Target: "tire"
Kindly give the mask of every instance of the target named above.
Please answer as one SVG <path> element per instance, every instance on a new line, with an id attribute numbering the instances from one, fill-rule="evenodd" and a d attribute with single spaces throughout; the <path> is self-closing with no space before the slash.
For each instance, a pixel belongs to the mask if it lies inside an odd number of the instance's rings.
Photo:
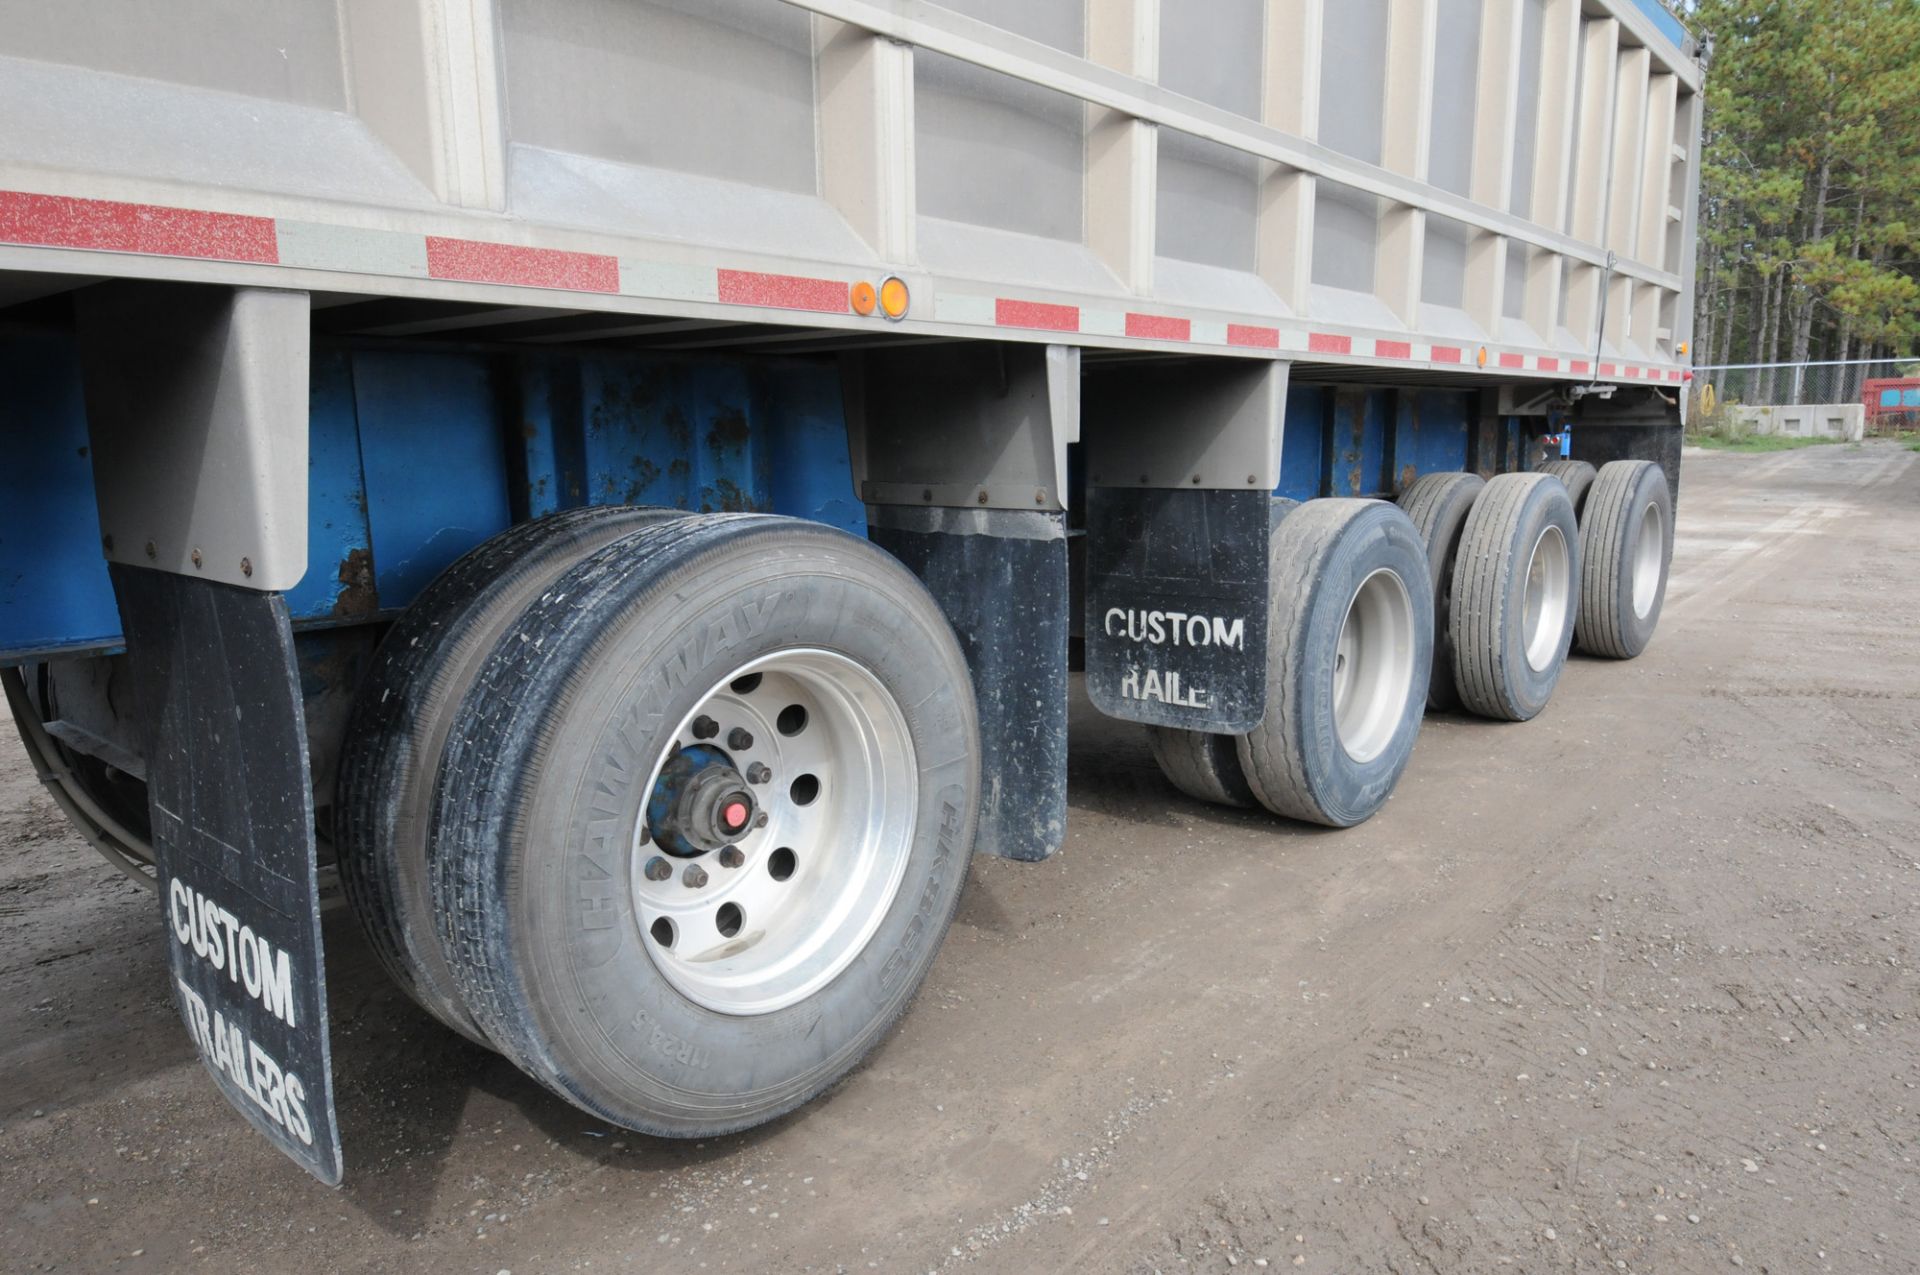
<path id="1" fill-rule="evenodd" d="M 1595 467 L 1586 461 L 1566 459 L 1557 459 L 1544 464 L 1537 472 L 1546 473 L 1559 478 L 1567 490 L 1575 511 L 1577 521 L 1584 519 L 1584 512 L 1587 498 L 1597 473 Z"/>
<path id="2" fill-rule="evenodd" d="M 1579 573 L 1579 538 L 1571 500 L 1559 479 L 1544 473 L 1503 474 L 1490 480 L 1467 518 L 1456 559 L 1450 597 L 1455 682 L 1465 708 L 1482 716 L 1513 721 L 1529 720 L 1545 709 L 1558 682 L 1573 635 Z"/>
<path id="3" fill-rule="evenodd" d="M 1373 500 L 1325 499 L 1306 502 L 1277 526 L 1271 540 L 1271 586 L 1266 710 L 1260 725 L 1236 743 L 1241 770 L 1259 804 L 1280 815 L 1335 827 L 1353 826 L 1375 813 L 1390 795 L 1412 752 L 1422 718 L 1433 651 L 1432 592 L 1425 544 L 1407 516 L 1395 505 Z"/>
<path id="4" fill-rule="evenodd" d="M 1435 473 L 1420 477 L 1396 498 L 1426 543 L 1430 575 L 1433 583 L 1434 639 L 1433 665 L 1426 703 L 1433 710 L 1450 711 L 1460 708 L 1460 699 L 1454 682 L 1452 637 L 1449 625 L 1451 583 L 1460 536 L 1470 510 L 1486 483 L 1475 473 Z"/>
<path id="5" fill-rule="evenodd" d="M 1163 774 L 1183 795 L 1214 804 L 1247 809 L 1258 804 L 1241 768 L 1234 736 L 1171 727 L 1147 726 L 1149 748 Z"/>
<path id="6" fill-rule="evenodd" d="M 939 607 L 909 571 L 867 542 L 816 524 L 762 515 L 707 515 L 645 527 L 579 562 L 504 633 L 456 717 L 436 797 L 431 890 L 460 993 L 491 1042 L 544 1086 L 600 1119 L 649 1134 L 698 1138 L 750 1127 L 793 1109 L 847 1074 L 899 1018 L 927 971 L 956 910 L 972 849 L 979 797 L 978 723 L 967 663 Z M 760 787 L 723 788 L 718 809 L 741 821 L 729 844 L 684 855 L 691 837 L 674 812 L 708 775 Z M 654 785 L 670 755 L 676 766 L 705 766 L 677 789 Z M 710 762 L 723 745 L 773 768 L 756 781 L 756 763 Z"/>
<path id="7" fill-rule="evenodd" d="M 1599 470 L 1581 526 L 1582 571 L 1576 634 L 1581 651 L 1620 660 L 1638 656 L 1651 640 L 1659 620 L 1672 556 L 1674 523 L 1671 489 L 1662 467 L 1649 461 L 1611 461 Z"/>
<path id="8" fill-rule="evenodd" d="M 435 780 L 454 713 L 501 633 L 552 580 L 585 555 L 641 524 L 676 514 L 673 510 L 597 507 L 568 511 L 511 528 L 474 548 L 450 565 L 418 595 L 382 640 L 355 698 L 343 744 L 336 789 L 336 830 L 343 890 L 378 958 L 395 982 L 436 1019 L 479 1044 L 487 1041 L 460 1000 L 433 922 L 427 877 L 429 824 Z"/>

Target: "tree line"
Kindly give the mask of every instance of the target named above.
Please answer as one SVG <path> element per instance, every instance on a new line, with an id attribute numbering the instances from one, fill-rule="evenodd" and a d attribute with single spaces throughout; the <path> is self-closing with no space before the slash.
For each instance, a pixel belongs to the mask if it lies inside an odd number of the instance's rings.
<path id="1" fill-rule="evenodd" d="M 1920 351 L 1920 0 L 1700 0 L 1685 17 L 1695 32 L 1711 33 L 1715 44 L 1706 87 L 1694 358 L 1701 365 L 1899 358 Z"/>

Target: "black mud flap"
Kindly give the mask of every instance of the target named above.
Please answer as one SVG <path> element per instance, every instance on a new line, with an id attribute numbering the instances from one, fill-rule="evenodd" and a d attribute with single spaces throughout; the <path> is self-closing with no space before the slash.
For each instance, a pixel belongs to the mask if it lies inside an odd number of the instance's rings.
<path id="1" fill-rule="evenodd" d="M 1070 622 L 1065 516 L 1050 512 L 903 506 L 869 506 L 870 538 L 913 570 L 943 609 L 967 658 L 975 686 L 981 737 L 981 812 L 975 846 L 980 852 L 1023 861 L 1047 859 L 1064 841 L 1067 810 L 1067 653 Z"/>
<path id="2" fill-rule="evenodd" d="M 1246 733 L 1259 723 L 1265 706 L 1271 494 L 1267 491 L 1091 488 L 1087 500 L 1086 688 L 1094 705 L 1109 716 L 1151 724 L 1230 734 Z"/>
<path id="3" fill-rule="evenodd" d="M 1658 390 L 1622 388 L 1607 398 L 1589 397 L 1580 401 L 1574 413 L 1571 447 L 1572 457 L 1598 467 L 1616 459 L 1645 460 L 1660 464 L 1667 477 L 1674 509 L 1678 509 L 1683 426 L 1678 406 Z"/>
<path id="4" fill-rule="evenodd" d="M 343 1168 L 334 1109 L 307 745 L 289 618 L 282 596 L 115 564 L 111 569 L 148 742 L 148 782 L 159 890 L 176 1004 L 203 1059 L 227 1099 L 263 1134 L 302 1167 L 330 1186 L 340 1184 Z"/>

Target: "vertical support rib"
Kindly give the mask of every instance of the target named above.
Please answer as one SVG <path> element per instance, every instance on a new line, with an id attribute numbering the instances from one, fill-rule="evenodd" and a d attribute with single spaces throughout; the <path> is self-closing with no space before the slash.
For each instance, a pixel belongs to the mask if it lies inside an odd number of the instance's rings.
<path id="1" fill-rule="evenodd" d="M 1392 0 L 1389 11 L 1386 95 L 1383 112 L 1382 167 L 1424 182 L 1430 157 L 1437 0 Z M 1382 215 L 1376 252 L 1376 293 L 1401 321 L 1412 328 L 1419 322 L 1426 216 L 1423 210 L 1390 203 Z"/>
<path id="2" fill-rule="evenodd" d="M 1521 0 L 1486 0 L 1482 18 L 1478 66 L 1479 96 L 1475 122 L 1475 138 L 1469 194 L 1475 202 L 1504 209 L 1510 199 L 1518 106 Z M 1490 336 L 1497 336 L 1503 314 L 1508 256 L 1506 237 L 1474 229 L 1469 235 L 1463 303 L 1470 318 Z"/>
<path id="3" fill-rule="evenodd" d="M 816 18 L 814 34 L 823 195 L 885 262 L 903 264 L 913 261 L 915 217 L 913 65 L 911 48 L 847 24 Z"/>
<path id="4" fill-rule="evenodd" d="M 1683 344 L 1691 351 L 1695 313 L 1694 276 L 1696 265 L 1696 239 L 1699 197 L 1703 97 L 1693 93 L 1678 103 L 1680 144 L 1686 151 L 1680 191 L 1676 192 L 1681 219 L 1680 258 L 1671 265 L 1683 282 L 1683 290 L 1678 299 L 1673 327 L 1674 348 L 1677 352 Z M 1691 399 L 1683 395 L 1683 407 Z"/>
<path id="5" fill-rule="evenodd" d="M 1152 291 L 1157 193 L 1157 126 L 1116 111 L 1092 105 L 1087 107 L 1085 208 L 1088 242 L 1095 255 L 1133 291 L 1145 293 Z M 1088 8 L 1087 44 L 1089 60 L 1149 82 L 1158 80 L 1160 0 L 1105 0 Z"/>
<path id="6" fill-rule="evenodd" d="M 1262 109 L 1265 124 L 1308 140 L 1318 137 L 1322 0 L 1267 0 Z M 1279 165 L 1263 165 L 1257 228 L 1257 264 L 1260 277 L 1295 315 L 1306 312 L 1311 279 L 1316 181 L 1313 175 Z"/>
<path id="7" fill-rule="evenodd" d="M 1535 163 L 1531 215 L 1532 221 L 1555 230 L 1565 230 L 1577 105 L 1575 94 L 1582 20 L 1579 0 L 1549 0 L 1543 13 L 1540 88 L 1535 125 Z M 1529 325 L 1549 344 L 1556 343 L 1564 270 L 1563 260 L 1557 255 L 1536 250 L 1530 259 L 1525 286 L 1524 315 Z"/>
<path id="8" fill-rule="evenodd" d="M 499 65 L 496 0 L 345 0 L 342 6 L 343 40 L 355 112 L 442 201 L 461 207 L 503 211 L 506 205 L 504 102 Z"/>
<path id="9" fill-rule="evenodd" d="M 1574 165 L 1568 233 L 1589 244 L 1605 241 L 1615 118 L 1619 25 L 1617 19 L 1605 18 L 1585 22 L 1581 38 L 1582 84 L 1576 130 L 1579 162 Z M 1595 338 L 1602 300 L 1600 293 L 1602 270 L 1596 266 L 1574 263 L 1569 270 L 1568 326 L 1578 343 L 1589 346 Z"/>
<path id="10" fill-rule="evenodd" d="M 1652 77 L 1649 90 L 1642 165 L 1643 179 L 1636 258 L 1643 263 L 1662 269 L 1671 269 L 1665 259 L 1672 163 L 1672 148 L 1677 100 L 1677 77 L 1662 72 Z"/>
<path id="11" fill-rule="evenodd" d="M 1611 189 L 1606 245 L 1623 258 L 1637 256 L 1640 201 L 1646 166 L 1650 53 L 1646 48 L 1622 49 L 1618 57 L 1613 144 L 1611 155 Z"/>

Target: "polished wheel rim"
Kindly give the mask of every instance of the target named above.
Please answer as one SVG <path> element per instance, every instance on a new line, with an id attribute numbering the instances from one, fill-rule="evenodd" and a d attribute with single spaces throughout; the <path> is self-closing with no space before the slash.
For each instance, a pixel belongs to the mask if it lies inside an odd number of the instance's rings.
<path id="1" fill-rule="evenodd" d="M 1354 761 L 1364 763 L 1380 755 L 1392 740 L 1400 724 L 1411 689 L 1415 647 L 1412 603 L 1404 582 L 1392 570 L 1380 569 L 1367 576 L 1350 600 L 1336 647 L 1333 675 L 1334 720 L 1340 744 Z"/>
<path id="2" fill-rule="evenodd" d="M 1523 627 L 1526 657 L 1532 669 L 1543 672 L 1557 657 L 1565 631 L 1571 593 L 1571 560 L 1565 536 L 1557 526 L 1548 526 L 1536 540 L 1529 557 L 1525 580 Z"/>
<path id="3" fill-rule="evenodd" d="M 770 1013 L 810 997 L 838 976 L 863 951 L 896 896 L 909 859 L 917 811 L 917 761 L 904 716 L 892 695 L 867 668 L 837 653 L 798 648 L 752 661 L 718 682 L 680 724 L 648 783 L 650 798 L 635 830 L 633 888 L 642 940 L 667 981 L 692 1001 L 718 1012 L 743 1015 Z"/>
<path id="4" fill-rule="evenodd" d="M 1643 511 L 1640 519 L 1634 557 L 1632 581 L 1634 610 L 1638 618 L 1644 619 L 1649 615 L 1660 587 L 1664 555 L 1664 518 L 1657 505 L 1650 502 Z"/>

